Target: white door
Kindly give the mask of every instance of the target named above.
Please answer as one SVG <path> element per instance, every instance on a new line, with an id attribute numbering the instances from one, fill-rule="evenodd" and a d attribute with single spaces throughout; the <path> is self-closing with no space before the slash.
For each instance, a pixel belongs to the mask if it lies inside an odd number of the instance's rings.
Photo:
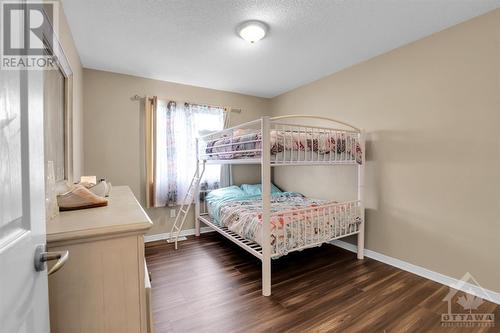
<path id="1" fill-rule="evenodd" d="M 47 271 L 35 271 L 34 256 L 37 245 L 45 245 L 44 163 L 43 144 L 43 72 L 39 70 L 24 71 L 0 70 L 0 332 L 4 333 L 25 332 L 29 333 L 49 332 L 48 288 Z"/>

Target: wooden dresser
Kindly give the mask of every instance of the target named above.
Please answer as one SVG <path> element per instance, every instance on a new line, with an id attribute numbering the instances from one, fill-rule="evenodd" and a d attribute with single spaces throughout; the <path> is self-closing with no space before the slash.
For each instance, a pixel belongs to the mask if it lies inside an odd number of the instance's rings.
<path id="1" fill-rule="evenodd" d="M 146 333 L 151 330 L 149 307 L 146 286 L 149 285 L 144 255 L 144 233 L 153 225 L 128 186 L 113 187 L 107 207 L 96 208 L 69 212 L 62 212 L 53 220 L 47 223 L 47 241 L 48 251 L 69 251 L 69 259 L 59 271 L 49 277 L 50 322 L 52 333 L 90 333 Z"/>

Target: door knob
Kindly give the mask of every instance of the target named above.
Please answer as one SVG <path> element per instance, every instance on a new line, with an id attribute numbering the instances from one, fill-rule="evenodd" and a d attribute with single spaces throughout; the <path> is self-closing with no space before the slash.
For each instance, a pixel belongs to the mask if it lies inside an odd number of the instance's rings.
<path id="1" fill-rule="evenodd" d="M 38 245 L 35 251 L 35 257 L 34 261 L 36 271 L 41 271 L 45 270 L 47 261 L 57 260 L 53 267 L 49 270 L 48 275 L 50 275 L 56 272 L 61 268 L 62 268 L 68 259 L 69 255 L 69 251 L 62 251 L 46 252 L 46 245 Z"/>

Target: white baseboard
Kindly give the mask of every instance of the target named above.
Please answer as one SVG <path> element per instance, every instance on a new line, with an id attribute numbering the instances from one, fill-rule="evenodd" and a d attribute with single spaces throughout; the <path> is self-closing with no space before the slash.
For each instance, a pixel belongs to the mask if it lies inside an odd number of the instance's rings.
<path id="1" fill-rule="evenodd" d="M 159 234 L 149 235 L 145 235 L 144 237 L 144 241 L 145 243 L 169 239 L 170 235 L 170 233 L 161 233 Z M 179 235 L 180 237 L 185 236 L 183 237 L 188 236 L 195 235 L 195 229 L 185 229 L 187 230 L 182 230 Z M 209 227 L 201 227 L 200 229 L 200 233 L 202 233 L 213 232 L 214 230 Z"/>
<path id="2" fill-rule="evenodd" d="M 404 261 L 376 252 L 371 250 L 365 249 L 364 254 L 367 257 L 401 269 L 442 284 L 474 295 L 497 304 L 500 304 L 500 293 L 495 292 L 467 282 L 464 282 L 458 279 L 450 277 Z M 335 240 L 330 243 L 332 244 L 352 252 L 357 252 L 357 246 L 347 242 L 339 240 Z"/>

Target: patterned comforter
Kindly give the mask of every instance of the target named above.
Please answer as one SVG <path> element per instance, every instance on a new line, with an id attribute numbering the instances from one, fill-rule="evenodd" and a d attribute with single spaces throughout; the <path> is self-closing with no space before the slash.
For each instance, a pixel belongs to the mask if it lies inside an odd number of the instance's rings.
<path id="1" fill-rule="evenodd" d="M 355 231 L 355 227 L 361 220 L 358 213 L 356 218 L 350 221 L 342 221 L 342 225 L 334 227 L 335 219 L 331 217 L 327 219 L 326 223 L 322 224 L 323 212 L 320 207 L 315 213 L 313 218 L 308 214 L 294 213 L 293 222 L 286 224 L 283 215 L 277 214 L 271 216 L 271 254 L 285 255 L 291 250 L 305 246 L 309 244 L 329 241 L 333 238 L 340 235 L 340 227 L 344 228 L 344 231 L 351 232 Z M 225 226 L 230 230 L 247 239 L 262 245 L 261 229 L 262 225 L 262 201 L 260 195 L 241 198 L 207 201 L 208 210 L 213 222 L 221 226 Z M 271 206 L 271 213 L 275 212 L 295 210 L 327 204 L 332 202 L 325 200 L 308 198 L 298 193 L 292 192 L 282 192 L 272 195 Z M 342 211 L 342 204 L 337 209 Z"/>
<path id="2" fill-rule="evenodd" d="M 271 149 L 271 154 L 274 155 L 287 151 L 313 151 L 323 155 L 332 153 L 335 154 L 346 154 L 346 158 L 355 160 L 360 164 L 362 163 L 361 148 L 357 139 L 354 135 L 349 135 L 342 133 L 333 134 L 303 133 L 272 130 L 270 139 Z M 208 141 L 205 150 L 208 157 L 212 159 L 230 159 L 259 157 L 261 146 L 261 132 L 253 133 L 235 132 L 233 136 L 226 136 L 213 140 Z"/>

